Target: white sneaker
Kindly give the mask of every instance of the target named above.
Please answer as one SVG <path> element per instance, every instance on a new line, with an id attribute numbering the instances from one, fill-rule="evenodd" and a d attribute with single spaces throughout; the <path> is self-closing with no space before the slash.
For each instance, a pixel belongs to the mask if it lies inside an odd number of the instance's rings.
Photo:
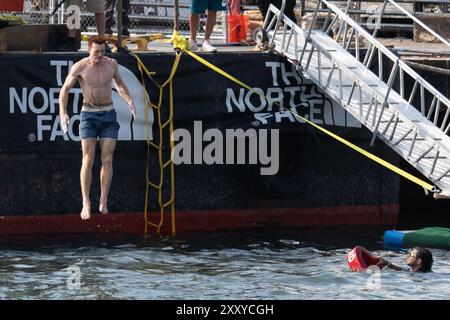
<path id="1" fill-rule="evenodd" d="M 205 40 L 204 42 L 203 40 L 202 47 L 202 51 L 207 52 L 216 52 L 217 50 L 217 48 L 216 48 L 210 44 L 209 40 Z"/>
<path id="2" fill-rule="evenodd" d="M 191 51 L 195 51 L 198 50 L 198 45 L 196 41 L 192 40 L 190 40 L 189 43 L 189 48 Z"/>

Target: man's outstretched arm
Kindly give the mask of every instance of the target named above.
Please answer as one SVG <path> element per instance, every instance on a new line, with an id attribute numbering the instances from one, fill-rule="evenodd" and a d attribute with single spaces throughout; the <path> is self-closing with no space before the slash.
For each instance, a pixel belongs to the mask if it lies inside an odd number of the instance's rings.
<path id="1" fill-rule="evenodd" d="M 118 64 L 115 60 L 114 64 L 115 68 L 114 79 L 116 84 L 116 88 L 118 93 L 127 103 L 129 107 L 133 117 L 133 119 L 136 119 L 136 109 L 133 102 L 132 98 L 130 95 L 127 87 L 120 76 L 118 65 Z"/>
<path id="2" fill-rule="evenodd" d="M 386 267 L 393 269 L 397 271 L 405 271 L 404 269 L 396 265 L 395 265 L 381 257 L 379 257 L 379 262 L 377 264 L 378 268 L 379 266 L 381 270 L 382 269 Z"/>

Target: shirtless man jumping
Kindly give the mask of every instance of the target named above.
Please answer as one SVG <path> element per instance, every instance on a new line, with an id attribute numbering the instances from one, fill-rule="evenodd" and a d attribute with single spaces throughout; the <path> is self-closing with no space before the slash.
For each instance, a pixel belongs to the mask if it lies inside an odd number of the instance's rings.
<path id="1" fill-rule="evenodd" d="M 119 126 L 112 99 L 112 80 L 115 80 L 117 92 L 128 104 L 134 120 L 136 116 L 136 109 L 128 90 L 120 76 L 117 60 L 104 56 L 105 48 L 105 41 L 100 37 L 91 37 L 88 43 L 89 57 L 83 59 L 73 65 L 61 90 L 59 98 L 61 127 L 65 133 L 69 122 L 69 117 L 66 112 L 66 108 L 69 90 L 79 81 L 83 95 L 83 105 L 80 117 L 80 133 L 82 148 L 82 165 L 80 175 L 83 206 L 80 216 L 84 220 L 91 218 L 91 204 L 89 195 L 92 177 L 92 168 L 94 161 L 97 138 L 100 139 L 102 169 L 100 173 L 101 193 L 99 208 L 100 213 L 108 213 L 107 200 L 112 178 L 113 170 L 112 164 L 113 154 L 118 136 Z"/>

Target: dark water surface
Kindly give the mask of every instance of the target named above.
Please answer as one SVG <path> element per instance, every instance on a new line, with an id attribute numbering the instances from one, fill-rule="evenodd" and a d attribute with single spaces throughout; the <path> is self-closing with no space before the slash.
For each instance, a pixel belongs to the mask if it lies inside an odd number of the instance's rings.
<path id="1" fill-rule="evenodd" d="M 450 253 L 445 250 L 432 249 L 435 261 L 432 273 L 422 274 L 389 270 L 376 274 L 350 272 L 346 262 L 346 253 L 356 245 L 361 245 L 383 256 L 396 264 L 405 266 L 406 251 L 383 249 L 382 237 L 384 229 L 359 229 L 355 230 L 322 230 L 318 231 L 292 230 L 264 230 L 199 234 L 181 238 L 109 237 L 86 235 L 40 238 L 6 238 L 0 240 L 0 299 L 165 299 L 288 299 L 450 299 Z"/>

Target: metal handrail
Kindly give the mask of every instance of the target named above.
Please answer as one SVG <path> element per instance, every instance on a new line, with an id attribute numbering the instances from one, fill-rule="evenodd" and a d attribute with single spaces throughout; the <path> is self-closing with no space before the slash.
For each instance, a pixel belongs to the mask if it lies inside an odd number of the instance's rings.
<path id="1" fill-rule="evenodd" d="M 424 79 L 401 59 L 388 49 L 351 18 L 335 5 L 326 0 L 319 0 L 319 2 L 323 3 L 337 15 L 338 15 L 340 19 L 344 21 L 352 27 L 358 34 L 362 36 L 393 62 L 394 65 L 398 63 L 399 68 L 401 71 L 406 73 L 423 87 L 436 97 L 450 109 L 450 100 L 438 91 L 428 82 Z M 400 83 L 401 87 L 403 87 L 404 83 Z M 386 0 L 391 2 L 393 0 Z M 305 47 L 307 44 L 305 42 Z"/>
<path id="2" fill-rule="evenodd" d="M 278 29 L 281 23 L 282 17 L 282 15 L 279 15 L 276 22 L 275 26 L 275 30 L 279 30 Z M 280 9 L 281 13 L 284 13 L 284 11 L 286 4 L 286 0 L 282 0 L 282 4 Z M 273 44 L 273 38 L 272 41 L 268 44 L 271 45 Z M 268 16 L 268 14 L 266 14 L 266 19 Z"/>
<path id="3" fill-rule="evenodd" d="M 283 55 L 302 72 L 304 77 L 311 80 L 332 98 L 339 103 L 358 120 L 373 132 L 371 145 L 378 135 L 412 165 L 448 194 L 450 194 L 450 182 L 444 182 L 443 178 L 448 176 L 450 171 L 450 138 L 447 134 L 450 130 L 450 104 L 448 99 L 438 91 L 375 38 L 383 12 L 378 17 L 373 36 L 347 15 L 352 0 L 348 0 L 345 13 L 327 0 L 319 0 L 310 26 L 307 30 L 299 27 L 274 6 L 270 4 L 264 27 L 270 42 L 275 43 L 273 50 Z M 378 64 L 382 69 L 385 64 L 384 56 L 393 64 L 386 82 L 381 71 L 374 77 L 363 70 L 371 70 L 371 62 L 376 49 L 378 56 Z M 405 97 L 405 73 L 415 80 L 413 89 Z M 319 5 L 324 5 L 328 10 L 325 22 L 317 22 Z M 360 36 L 369 47 L 365 56 L 360 58 L 359 51 Z M 392 97 L 396 80 L 399 75 L 400 81 L 400 91 Z M 415 109 L 410 102 L 417 96 L 416 92 L 420 92 L 419 103 Z M 426 107 L 425 102 L 431 93 L 432 102 Z M 355 51 L 349 49 L 354 38 Z M 276 20 L 281 29 L 274 28 Z M 349 58 L 347 54 L 352 55 L 355 60 Z M 332 23 L 328 24 L 333 13 Z M 328 34 L 333 30 L 335 31 L 332 36 Z M 275 16 L 269 20 L 270 14 Z M 384 7 L 388 0 L 384 0 Z M 334 37 L 333 43 L 330 37 Z"/>
<path id="4" fill-rule="evenodd" d="M 400 92 L 396 92 L 410 104 L 416 95 L 417 89 L 419 89 L 420 99 L 420 105 L 417 106 L 425 117 L 426 116 L 425 93 L 427 92 L 433 96 L 437 100 L 439 107 L 446 107 L 448 112 L 450 112 L 450 100 L 436 89 L 416 72 L 400 58 L 388 49 L 375 38 L 379 25 L 383 11 L 381 12 L 373 36 L 368 32 L 339 8 L 327 0 L 319 0 L 312 21 L 312 25 L 306 33 L 304 45 L 299 49 L 300 57 L 296 59 L 301 62 L 309 44 L 311 32 L 315 27 L 319 7 L 323 4 L 328 8 L 329 12 L 334 11 L 335 17 L 327 29 L 326 33 L 330 31 L 333 24 L 338 22 L 338 17 L 343 23 L 341 22 L 339 36 L 343 29 L 348 30 L 349 25 L 352 29 L 352 34 L 355 38 L 355 42 L 358 50 L 359 36 L 362 36 L 370 45 L 363 63 L 369 69 L 376 48 L 378 51 L 378 63 L 381 69 L 383 65 L 383 55 L 392 61 L 393 67 L 390 78 L 395 79 L 400 73 Z M 414 87 L 410 94 L 409 98 L 405 97 L 405 74 L 409 75 L 415 82 Z M 290 20 L 286 20 L 282 14 L 276 14 L 267 28 L 271 29 L 276 23 L 275 30 L 278 30 L 278 26 Z M 433 106 L 427 117 L 430 119 L 434 111 L 435 126 L 437 123 L 439 108 Z M 441 127 L 437 126 L 442 132 L 447 133 L 450 129 L 450 125 L 444 126 L 445 120 Z M 396 90 L 393 90 L 394 81 L 389 81 L 388 86 L 388 93 Z M 306 65 L 307 68 L 311 59 L 313 50 L 310 50 Z M 266 29 L 269 21 L 269 14 L 267 14 L 265 24 Z M 346 44 L 348 44 L 344 49 L 348 50 L 352 35 Z M 384 81 L 382 72 L 378 72 L 380 80 Z M 347 8 L 348 10 L 351 0 L 348 0 Z M 384 7 L 387 2 L 393 0 L 384 0 Z M 274 36 L 269 42 L 272 44 L 274 40 Z M 384 97 L 386 102 L 388 97 Z M 281 12 L 278 8 L 276 11 Z M 344 35 L 344 43 L 346 35 Z M 359 60 L 359 54 L 355 54 L 357 55 Z M 283 40 L 283 47 L 285 45 Z"/>

